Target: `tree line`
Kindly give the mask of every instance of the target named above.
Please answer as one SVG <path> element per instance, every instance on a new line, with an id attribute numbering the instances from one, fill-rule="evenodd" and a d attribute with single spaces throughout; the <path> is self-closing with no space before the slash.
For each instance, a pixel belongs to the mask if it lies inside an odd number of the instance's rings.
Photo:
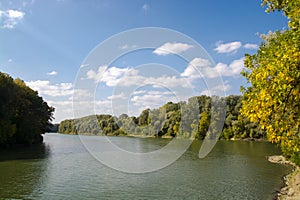
<path id="1" fill-rule="evenodd" d="M 183 101 L 177 103 L 169 102 L 157 109 L 146 109 L 137 117 L 124 114 L 117 116 L 119 117 L 106 114 L 93 115 L 73 120 L 71 119 L 62 121 L 59 125 L 58 131 L 61 133 L 72 134 L 103 135 L 115 136 L 124 135 L 164 137 L 190 138 L 203 140 L 208 134 L 214 135 L 212 133 L 216 132 L 213 119 L 216 118 L 216 113 L 220 113 L 222 111 L 215 112 L 212 110 L 216 107 L 214 102 L 224 102 L 223 113 L 225 114 L 224 119 L 224 125 L 220 137 L 222 139 L 264 138 L 265 136 L 264 132 L 260 130 L 257 124 L 249 121 L 249 120 L 241 115 L 240 111 L 243 97 L 238 95 L 232 95 L 222 98 L 215 96 L 211 97 L 203 95 L 189 98 L 187 102 Z"/>
<path id="2" fill-rule="evenodd" d="M 42 98 L 38 96 L 38 93 L 27 86 L 22 80 L 18 79 L 13 79 L 7 74 L 0 72 L 0 147 L 10 147 L 18 145 L 28 145 L 37 143 L 41 143 L 43 139 L 41 135 L 47 131 L 47 127 L 51 124 L 53 117 L 54 108 L 47 105 L 47 104 Z"/>

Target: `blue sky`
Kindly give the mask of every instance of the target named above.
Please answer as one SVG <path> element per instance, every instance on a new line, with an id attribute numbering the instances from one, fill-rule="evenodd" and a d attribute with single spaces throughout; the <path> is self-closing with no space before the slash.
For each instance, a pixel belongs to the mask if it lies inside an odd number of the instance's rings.
<path id="1" fill-rule="evenodd" d="M 243 68 L 243 58 L 245 53 L 254 54 L 261 41 L 259 35 L 271 31 L 287 28 L 287 19 L 280 13 L 265 13 L 260 1 L 246 0 L 177 1 L 167 0 L 159 1 L 133 0 L 129 1 L 111 0 L 19 0 L 12 1 L 3 0 L 0 4 L 0 71 L 22 79 L 31 87 L 36 90 L 48 103 L 56 108 L 55 123 L 73 116 L 73 105 L 79 105 L 84 111 L 80 115 L 100 112 L 118 114 L 125 112 L 131 115 L 136 115 L 147 107 L 156 107 L 170 101 L 186 100 L 190 95 L 212 94 L 216 91 L 222 90 L 226 95 L 233 94 L 240 94 L 239 88 L 247 82 L 238 74 Z M 145 49 L 128 53 L 109 64 L 100 59 L 92 66 L 86 63 L 93 49 L 102 42 L 114 35 L 127 30 L 145 27 L 158 27 L 174 30 L 191 38 L 202 46 L 210 57 L 203 58 L 198 56 L 186 61 L 178 58 L 177 54 L 184 53 L 194 49 L 194 45 L 188 40 L 180 42 L 174 38 L 157 45 L 152 49 Z M 214 72 L 219 72 L 222 85 L 205 86 L 205 81 L 214 77 Z M 123 50 L 137 47 L 141 44 L 124 44 L 118 47 Z M 122 86 L 138 78 L 137 84 L 129 90 Z M 91 87 L 75 88 L 80 81 L 88 81 Z M 202 77 L 195 77 L 192 65 L 201 69 Z M 211 57 L 209 65 L 209 72 L 202 66 Z M 184 87 L 183 78 L 189 80 L 190 88 Z M 89 106 L 83 105 L 85 100 L 82 96 L 88 99 Z M 161 65 L 152 66 L 148 63 L 160 63 Z M 149 35 L 144 37 L 146 41 L 153 36 Z M 165 53 L 159 50 L 173 51 L 171 53 Z M 73 94 L 81 97 L 77 101 Z M 102 51 L 101 56 L 105 56 L 106 52 Z M 176 74 L 170 74 L 172 68 Z M 119 104 L 126 104 L 122 109 Z M 158 70 L 161 74 L 155 74 Z M 158 81 L 157 85 L 152 83 Z"/>

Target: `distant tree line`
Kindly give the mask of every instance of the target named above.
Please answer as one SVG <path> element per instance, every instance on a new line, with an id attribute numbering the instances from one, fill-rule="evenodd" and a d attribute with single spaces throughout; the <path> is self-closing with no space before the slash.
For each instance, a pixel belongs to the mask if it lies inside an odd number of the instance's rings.
<path id="1" fill-rule="evenodd" d="M 169 102 L 157 109 L 147 109 L 141 112 L 141 113 L 138 117 L 130 116 L 123 114 L 118 117 L 110 115 L 104 114 L 88 116 L 78 119 L 71 119 L 62 121 L 59 125 L 58 129 L 59 133 L 72 134 L 103 135 L 112 135 L 116 136 L 121 135 L 134 135 L 145 136 L 170 137 L 204 139 L 208 134 L 212 134 L 215 128 L 212 119 L 216 117 L 213 111 L 212 101 L 217 99 L 217 102 L 225 101 L 224 108 L 226 111 L 224 124 L 220 138 L 225 139 L 263 138 L 265 137 L 265 133 L 259 130 L 257 124 L 251 122 L 240 114 L 240 110 L 243 97 L 236 95 L 231 95 L 224 98 L 216 97 L 203 96 L 190 97 L 187 102 L 181 102 L 177 103 Z"/>
<path id="2" fill-rule="evenodd" d="M 39 97 L 37 92 L 26 86 L 24 82 L 19 79 L 15 79 L 15 80 L 8 75 L 0 72 L 0 147 L 11 147 L 17 145 L 28 145 L 37 143 L 41 143 L 43 139 L 41 135 L 47 131 L 46 129 L 50 124 L 53 117 L 54 108 L 48 106 L 46 102 L 40 97 Z"/>

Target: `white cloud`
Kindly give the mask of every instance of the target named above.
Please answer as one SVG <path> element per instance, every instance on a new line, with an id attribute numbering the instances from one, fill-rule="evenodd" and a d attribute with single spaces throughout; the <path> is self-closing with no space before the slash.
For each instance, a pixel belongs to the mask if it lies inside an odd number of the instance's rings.
<path id="1" fill-rule="evenodd" d="M 65 96 L 71 96 L 73 93 L 73 85 L 72 83 L 68 83 L 52 84 L 49 81 L 45 80 L 36 80 L 38 81 L 33 81 L 25 82 L 27 86 L 28 86 L 39 93 L 41 95 L 45 95 L 54 97 Z"/>
<path id="2" fill-rule="evenodd" d="M 211 96 L 214 95 L 224 96 L 226 92 L 227 91 L 231 89 L 232 88 L 230 84 L 226 83 L 222 84 L 215 86 L 212 88 L 206 89 L 208 90 L 203 90 L 201 93 L 201 95 Z"/>
<path id="3" fill-rule="evenodd" d="M 118 94 L 114 94 L 110 96 L 109 96 L 106 98 L 110 100 L 117 99 L 127 99 L 127 97 L 124 93 L 120 93 Z"/>
<path id="4" fill-rule="evenodd" d="M 57 72 L 56 71 L 52 71 L 46 74 L 52 76 L 58 75 L 57 74 Z"/>
<path id="5" fill-rule="evenodd" d="M 70 95 L 69 100 L 79 101 L 83 101 L 84 99 L 84 101 L 93 99 L 93 95 L 91 91 L 84 89 L 74 89 L 73 92 L 73 96 L 71 96 Z"/>
<path id="6" fill-rule="evenodd" d="M 235 60 L 230 63 L 228 73 L 227 71 L 228 76 L 232 76 L 239 75 L 242 70 L 244 67 L 244 58 L 244 57 L 237 60 Z"/>
<path id="7" fill-rule="evenodd" d="M 205 75 L 210 78 L 212 78 L 216 77 L 220 74 L 222 76 L 235 76 L 240 75 L 240 73 L 242 70 L 244 66 L 244 58 L 239 58 L 241 59 L 233 60 L 229 65 L 227 64 L 221 63 L 217 63 L 217 64 L 212 70 L 208 69 L 205 71 Z"/>
<path id="8" fill-rule="evenodd" d="M 141 90 L 141 92 L 139 93 L 133 94 L 130 100 L 131 104 L 135 107 L 131 111 L 134 115 L 138 115 L 144 110 L 147 108 L 151 108 L 151 109 L 160 107 L 168 102 L 172 101 L 173 102 L 177 102 L 187 100 L 188 97 L 190 97 L 189 95 L 179 94 L 175 94 L 179 91 L 169 91 L 149 90 L 150 91 Z"/>
<path id="9" fill-rule="evenodd" d="M 149 91 L 145 93 L 140 95 L 134 95 L 130 100 L 133 104 L 135 106 L 139 109 L 135 113 L 139 114 L 141 111 L 147 108 L 157 108 L 162 105 L 170 101 L 175 102 L 179 101 L 178 100 L 173 94 L 173 93 L 166 91 Z"/>
<path id="10" fill-rule="evenodd" d="M 157 48 L 152 52 L 158 55 L 165 55 L 174 54 L 178 54 L 182 52 L 186 51 L 191 48 L 193 47 L 193 45 L 182 43 L 178 43 L 174 42 L 172 43 L 168 42 Z"/>
<path id="11" fill-rule="evenodd" d="M 174 93 L 170 91 L 148 91 L 146 92 L 150 95 L 174 95 Z"/>
<path id="12" fill-rule="evenodd" d="M 233 42 L 227 43 L 223 43 L 219 42 L 216 44 L 217 46 L 214 50 L 218 53 L 233 53 L 237 51 L 237 49 L 239 49 L 242 45 L 242 43 L 237 41 Z"/>
<path id="13" fill-rule="evenodd" d="M 180 77 L 163 75 L 159 77 L 152 77 L 142 76 L 137 74 L 129 75 L 131 74 L 126 74 L 125 76 L 116 81 L 115 81 L 118 85 L 119 86 L 126 87 L 135 86 L 152 85 L 153 87 L 160 88 L 189 88 L 190 86 L 187 81 L 183 78 Z"/>
<path id="14" fill-rule="evenodd" d="M 17 24 L 18 22 L 24 18 L 25 14 L 24 12 L 16 10 L 0 10 L 0 16 L 1 24 L 1 28 L 5 28 L 10 29 L 14 28 Z"/>
<path id="15" fill-rule="evenodd" d="M 112 110 L 112 105 L 111 100 L 94 100 L 93 98 L 89 98 L 89 99 L 82 100 L 82 99 L 78 100 L 74 100 L 70 99 L 66 100 L 47 100 L 48 105 L 52 106 L 56 109 L 55 110 L 54 116 L 55 118 L 54 122 L 59 122 L 65 119 L 77 118 L 100 113 L 103 114 L 111 114 L 113 109 Z"/>
<path id="16" fill-rule="evenodd" d="M 54 118 L 55 117 L 54 123 L 59 122 L 66 119 L 70 119 L 82 117 L 94 114 L 96 114 L 95 109 L 93 109 L 98 107 L 100 108 L 107 107 L 110 105 L 107 103 L 98 103 L 101 101 L 88 101 L 90 100 L 82 101 L 63 100 L 59 101 L 55 100 L 56 101 L 48 100 L 47 103 L 55 108 Z M 98 113 L 105 113 L 103 109 L 102 109 L 98 111 L 100 112 Z"/>
<path id="17" fill-rule="evenodd" d="M 201 95 L 213 96 L 212 95 L 224 96 L 226 92 L 230 90 L 232 88 L 228 81 L 223 82 L 225 83 L 219 84 L 217 85 L 207 89 L 208 90 L 204 90 L 199 94 Z"/>
<path id="18" fill-rule="evenodd" d="M 109 100 L 105 99 L 103 100 L 98 100 L 94 102 L 92 102 L 92 104 L 94 107 L 94 113 L 109 114 L 118 115 L 124 113 L 124 105 L 119 105 L 112 104 L 112 100 Z M 120 108 L 118 107 L 120 106 Z"/>
<path id="19" fill-rule="evenodd" d="M 159 90 L 141 90 L 132 92 L 132 93 L 125 98 L 124 99 L 120 100 L 120 98 L 115 100 L 118 96 L 122 97 L 123 98 L 123 95 L 115 95 L 111 101 L 102 107 L 106 107 L 106 110 L 114 110 L 113 111 L 109 111 L 115 115 L 119 115 L 123 113 L 127 113 L 129 115 L 133 115 L 138 116 L 144 109 L 149 108 L 154 109 L 152 108 L 157 108 L 161 106 L 170 101 L 174 102 L 178 102 L 181 100 L 186 100 L 191 95 L 179 95 L 175 94 L 177 92 L 163 90 L 163 92 L 160 88 Z M 107 98 L 111 99 L 111 97 Z M 124 96 L 127 95 L 126 93 Z"/>
<path id="20" fill-rule="evenodd" d="M 8 17 L 12 18 L 21 19 L 24 17 L 25 13 L 17 10 L 8 10 L 7 13 Z"/>
<path id="21" fill-rule="evenodd" d="M 107 86 L 112 87 L 117 86 L 123 87 L 136 86 L 140 86 L 149 84 L 150 85 L 154 85 L 164 87 L 172 87 L 170 88 L 179 87 L 191 87 L 185 79 L 180 77 L 163 75 L 159 77 L 151 77 L 139 75 L 139 71 L 128 67 L 126 68 L 119 68 L 115 67 L 107 68 L 107 65 L 103 65 L 98 68 L 97 73 L 93 70 L 89 70 L 86 74 L 87 79 L 92 79 L 96 83 L 104 82 Z"/>
<path id="22" fill-rule="evenodd" d="M 212 64 L 211 63 L 209 60 L 201 58 L 195 58 L 188 64 L 194 65 L 192 66 L 206 67 Z"/>
<path id="23" fill-rule="evenodd" d="M 144 84 L 151 84 L 157 86 L 159 86 L 167 88 L 190 88 L 191 86 L 185 79 L 176 77 L 177 76 L 162 76 L 160 77 L 146 77 L 144 81 Z"/>
<path id="24" fill-rule="evenodd" d="M 189 64 L 187 68 L 185 69 L 183 73 L 181 73 L 181 76 L 188 77 L 199 77 L 199 76 L 201 72 L 201 68 L 208 67 L 212 64 L 211 63 L 209 60 L 201 58 L 194 58 Z"/>
<path id="25" fill-rule="evenodd" d="M 243 45 L 244 48 L 254 50 L 259 48 L 260 47 L 256 44 L 246 43 L 248 44 Z"/>
<path id="26" fill-rule="evenodd" d="M 111 67 L 104 71 L 103 75 L 101 79 L 101 81 L 106 83 L 107 86 L 116 86 L 121 78 L 128 72 L 131 70 L 128 68 L 123 68 Z"/>
<path id="27" fill-rule="evenodd" d="M 146 90 L 136 90 L 138 91 L 134 91 L 133 94 L 134 95 L 143 94 L 147 92 Z"/>
<path id="28" fill-rule="evenodd" d="M 56 123 L 61 121 L 65 119 L 69 119 L 75 117 L 81 117 L 97 113 L 112 113 L 112 105 L 111 103 L 112 99 L 118 97 L 113 95 L 112 94 L 112 98 L 108 98 L 103 100 L 95 100 L 94 95 L 91 90 L 81 89 L 74 89 L 73 83 L 65 83 L 53 84 L 46 80 L 39 80 L 35 81 L 29 81 L 24 83 L 28 86 L 34 90 L 38 91 L 39 95 L 41 95 L 48 104 L 55 107 L 55 111 L 54 115 L 55 119 L 54 122 Z M 118 96 L 121 97 L 121 95 Z"/>
<path id="29" fill-rule="evenodd" d="M 144 4 L 142 7 L 142 8 L 144 11 L 148 11 L 150 8 L 151 7 L 147 4 Z"/>
<path id="30" fill-rule="evenodd" d="M 103 72 L 104 74 L 106 67 L 107 69 L 107 65 L 102 65 L 101 67 L 100 65 L 97 72 L 93 71 L 95 70 L 90 70 L 86 73 L 87 77 L 87 79 L 92 79 L 96 82 L 94 83 L 98 83 L 100 82 L 102 77 L 103 77 Z"/>
<path id="31" fill-rule="evenodd" d="M 13 62 L 13 60 L 12 59 L 8 59 L 8 62 Z"/>
<path id="32" fill-rule="evenodd" d="M 230 64 L 218 63 L 214 67 L 210 67 L 210 62 L 207 60 L 200 58 L 196 58 L 191 61 L 187 67 L 181 75 L 182 76 L 190 79 L 201 78 L 205 77 L 208 78 L 214 78 L 219 76 L 235 76 L 239 75 L 242 70 L 244 66 L 244 58 L 236 59 L 238 60 L 233 60 Z"/>

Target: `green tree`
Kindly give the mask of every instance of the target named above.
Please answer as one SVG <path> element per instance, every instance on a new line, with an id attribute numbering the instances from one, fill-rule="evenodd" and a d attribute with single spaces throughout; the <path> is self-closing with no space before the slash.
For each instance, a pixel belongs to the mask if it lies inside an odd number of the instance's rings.
<path id="1" fill-rule="evenodd" d="M 151 109 L 146 109 L 143 111 L 142 112 L 138 118 L 138 125 L 141 126 L 146 126 L 148 123 L 148 118 L 150 110 Z"/>
<path id="2" fill-rule="evenodd" d="M 37 92 L 26 86 L 26 85 L 22 80 L 18 79 L 13 80 L 9 75 L 0 72 L 0 128 L 1 126 L 0 135 L 0 146 L 13 146 L 16 144 L 24 144 L 28 145 L 42 142 L 42 138 L 41 134 L 45 133 L 47 129 L 51 123 L 53 116 L 54 108 L 48 106 L 46 102 L 44 102 L 42 98 L 38 96 Z"/>
<path id="3" fill-rule="evenodd" d="M 259 123 L 261 128 L 266 131 L 269 140 L 280 145 L 283 153 L 297 163 L 300 164 L 300 135 L 299 131 L 300 121 L 300 25 L 300 11 L 300 1 L 280 0 L 264 0 L 263 4 L 268 6 L 267 11 L 282 10 L 285 15 L 289 18 L 289 29 L 285 31 L 279 31 L 263 36 L 264 41 L 255 55 L 246 55 L 245 64 L 247 70 L 242 73 L 252 85 L 249 89 L 244 89 L 244 94 L 245 98 L 243 101 L 242 113 L 253 122 Z"/>
<path id="4" fill-rule="evenodd" d="M 206 112 L 202 112 L 201 115 L 199 122 L 198 132 L 196 136 L 196 140 L 197 139 L 203 140 L 205 137 L 207 133 L 210 123 L 210 117 L 208 113 Z"/>

